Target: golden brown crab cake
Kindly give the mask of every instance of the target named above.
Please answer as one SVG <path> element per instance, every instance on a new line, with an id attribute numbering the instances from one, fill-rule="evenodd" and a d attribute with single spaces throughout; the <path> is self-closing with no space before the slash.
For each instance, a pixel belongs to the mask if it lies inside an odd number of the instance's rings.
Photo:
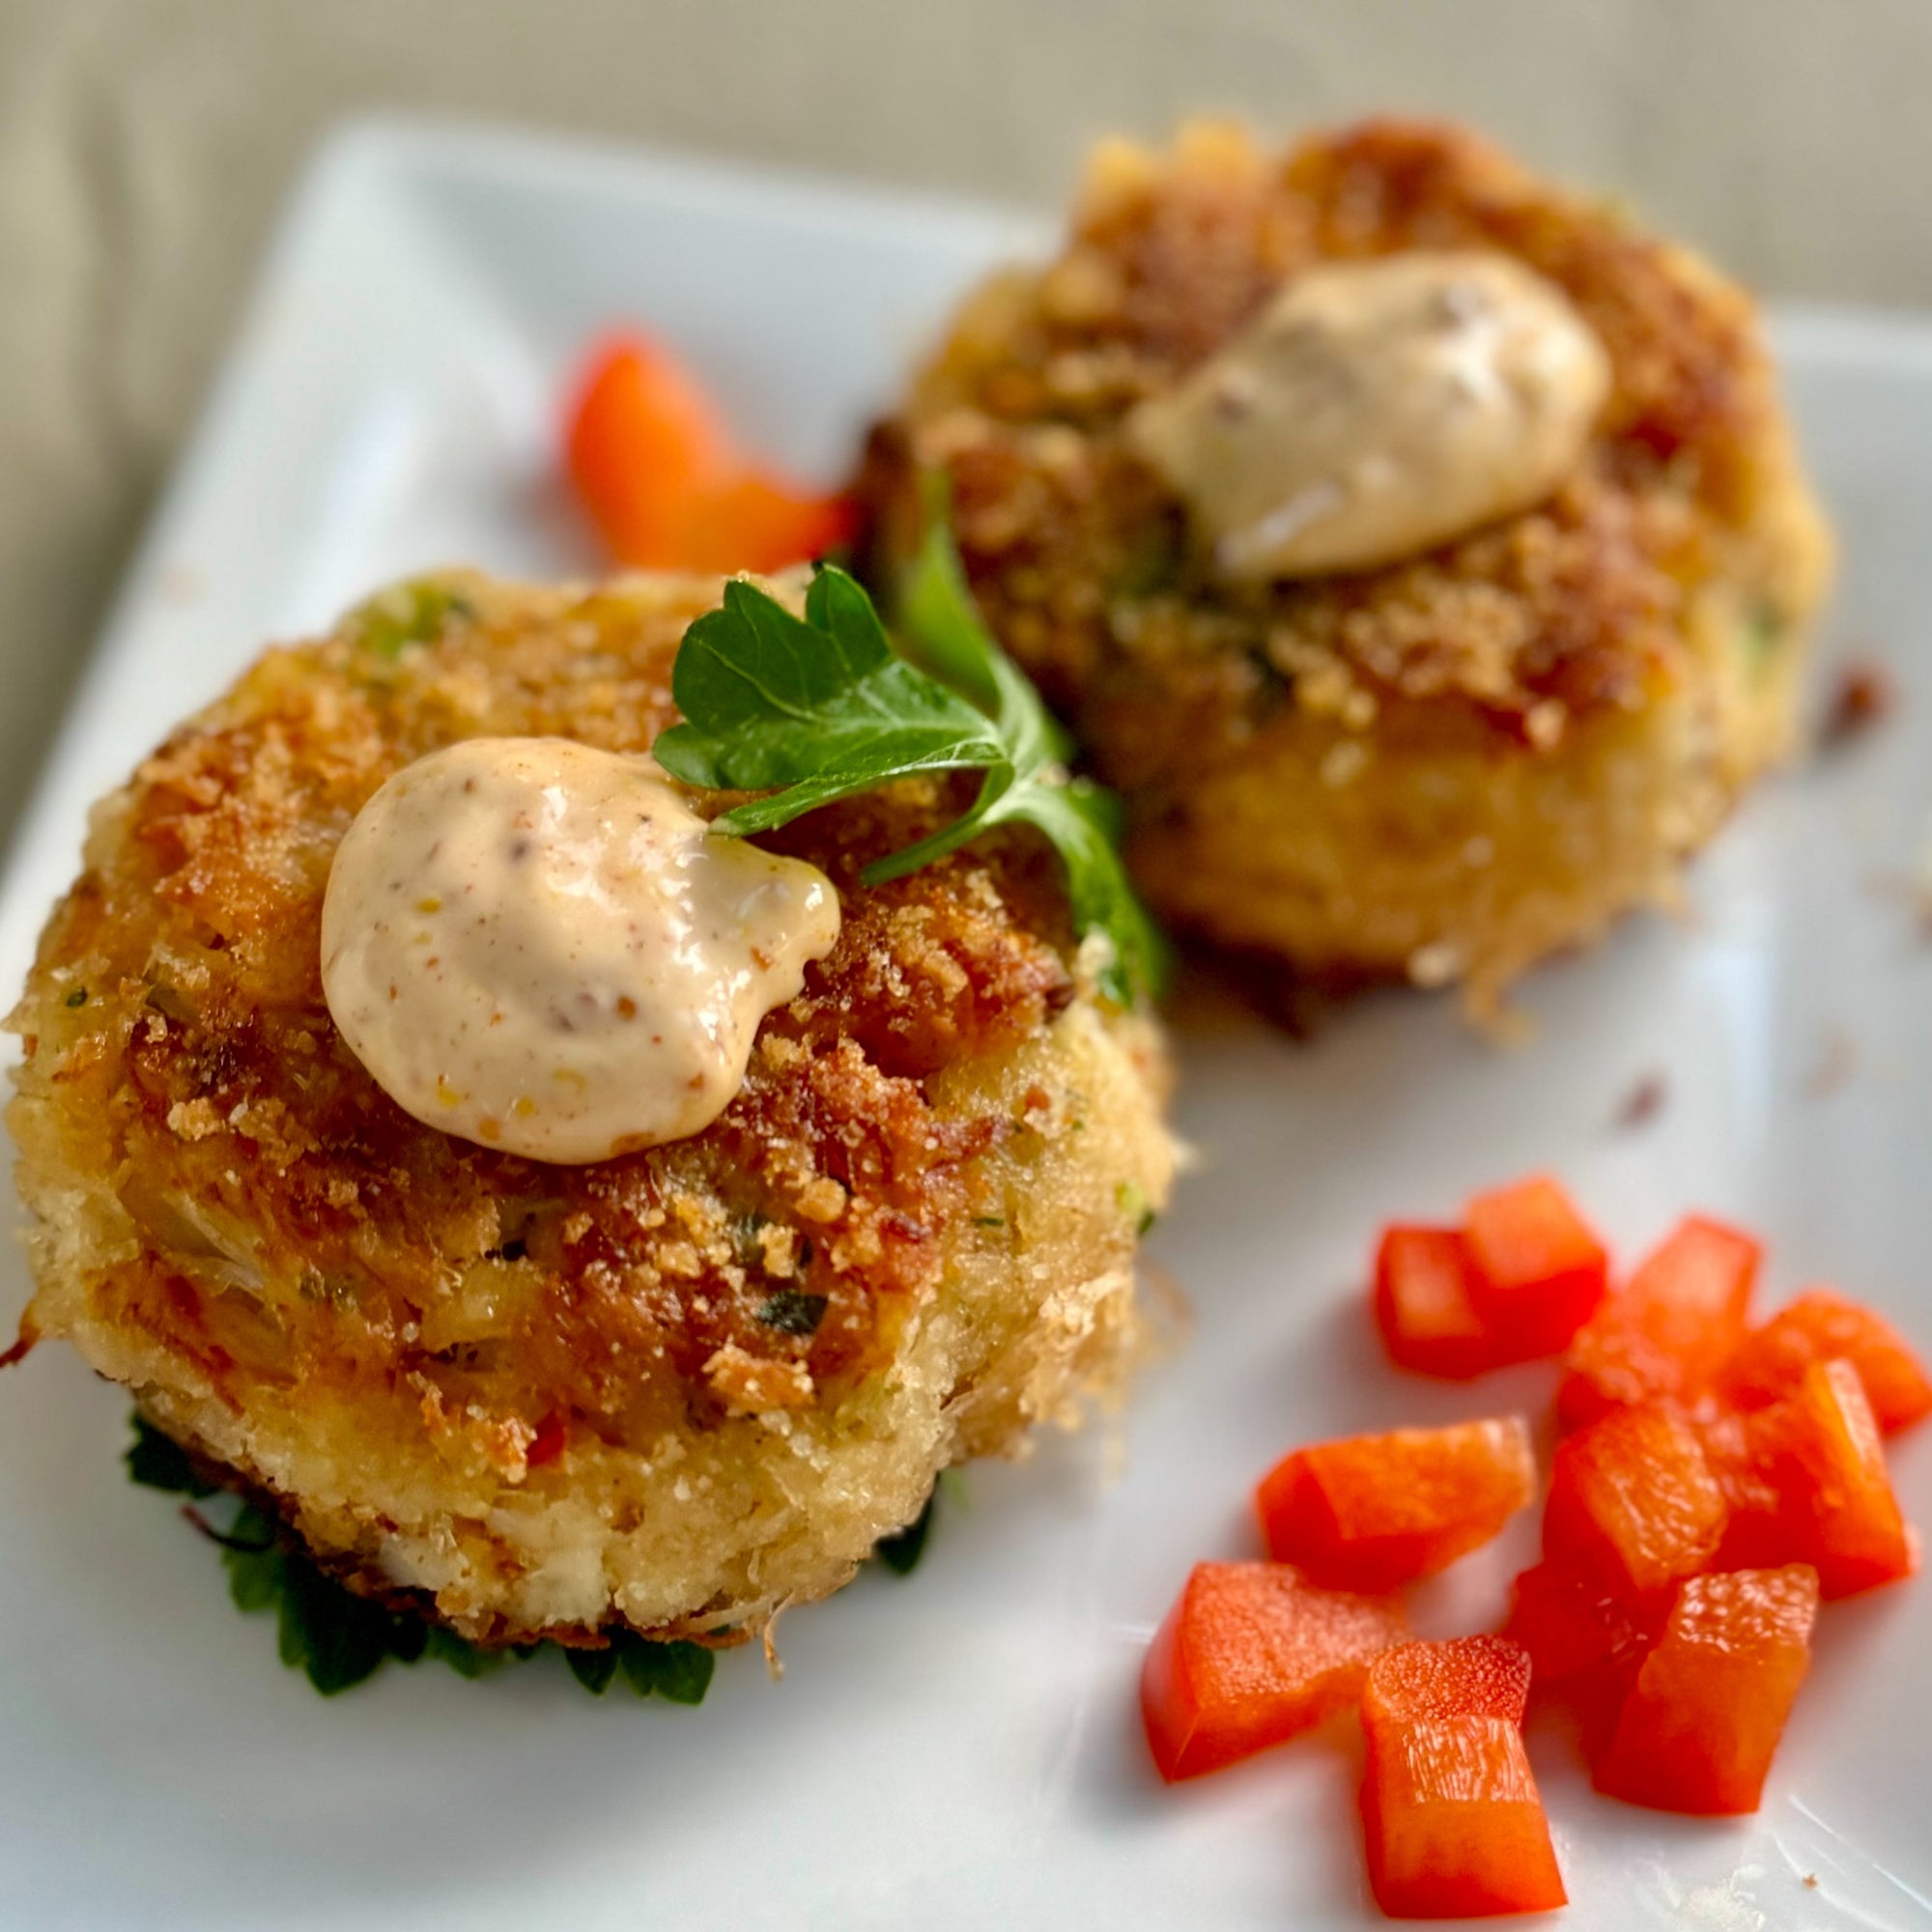
<path id="1" fill-rule="evenodd" d="M 359 1588 L 416 1604 L 473 1640 L 592 1639 L 607 1627 L 706 1638 L 747 1633 L 844 1582 L 877 1539 L 916 1518 L 940 1469 L 967 1456 L 1018 1452 L 1035 1423 L 1066 1421 L 1118 1388 L 1142 1337 L 1132 1274 L 1138 1234 L 1170 1184 L 1161 1051 L 1150 1019 L 1104 1008 L 1080 973 L 1056 860 L 1028 837 L 991 839 L 891 885 L 863 888 L 859 867 L 941 824 L 947 799 L 922 781 L 810 814 L 768 842 L 823 867 L 843 902 L 838 945 L 760 1027 L 744 1087 L 704 1132 L 641 1152 L 574 1167 L 523 1159 L 421 1126 L 374 1082 L 340 1039 L 323 994 L 317 932 L 333 851 L 359 807 L 401 765 L 463 737 L 553 734 L 617 751 L 644 749 L 672 718 L 668 672 L 684 626 L 718 600 L 718 580 L 634 578 L 590 590 L 529 588 L 456 574 L 387 592 L 320 641 L 268 652 L 228 695 L 180 729 L 95 813 L 82 873 L 49 923 L 14 1025 L 26 1043 L 11 1112 L 38 1286 L 22 1337 L 67 1337 L 167 1433 L 273 1503 L 320 1559 Z"/>
<path id="2" fill-rule="evenodd" d="M 918 469 L 949 475 L 956 538 L 990 625 L 1071 724 L 1094 771 L 1128 796 L 1137 883 L 1176 927 L 1316 980 L 1461 980 L 1478 1009 L 1540 955 L 1596 936 L 1626 908 L 1669 897 L 1682 861 L 1714 832 L 1745 784 L 1788 747 L 1806 632 L 1829 570 L 1829 539 L 1800 469 L 1749 299 L 1685 251 L 1638 233 L 1615 211 L 1552 188 L 1466 132 L 1376 122 L 1270 155 L 1229 127 L 1190 127 L 1162 156 L 1111 143 L 1094 156 L 1065 246 L 1047 267 L 1002 273 L 970 299 L 896 416 L 875 431 L 862 481 L 876 568 L 887 575 L 919 525 Z M 1567 469 L 1535 500 L 1409 554 L 1318 574 L 1232 574 L 1134 426 L 1215 361 L 1313 271 L 1426 254 L 1522 265 L 1600 343 L 1606 380 Z"/>

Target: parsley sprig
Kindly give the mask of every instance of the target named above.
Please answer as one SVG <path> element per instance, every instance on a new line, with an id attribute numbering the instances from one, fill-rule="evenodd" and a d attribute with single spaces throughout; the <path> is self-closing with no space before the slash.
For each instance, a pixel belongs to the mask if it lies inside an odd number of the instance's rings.
<path id="1" fill-rule="evenodd" d="M 649 1640 L 627 1632 L 614 1633 L 604 1649 L 585 1650 L 543 1642 L 485 1651 L 418 1615 L 397 1612 L 352 1592 L 310 1559 L 270 1516 L 242 1503 L 225 1530 L 218 1530 L 198 1511 L 187 1512 L 218 1543 L 233 1603 L 243 1611 L 270 1611 L 276 1617 L 279 1654 L 284 1665 L 303 1670 L 318 1692 L 329 1697 L 362 1683 L 388 1662 L 411 1665 L 426 1658 L 442 1662 L 465 1678 L 479 1678 L 551 1651 L 559 1651 L 570 1674 L 585 1690 L 601 1696 L 619 1680 L 639 1698 L 654 1694 L 675 1704 L 701 1704 L 714 1672 L 715 1653 L 696 1643 Z M 172 1438 L 134 1413 L 134 1440 L 123 1459 L 134 1483 L 199 1502 L 224 1494 Z M 936 1491 L 916 1521 L 875 1546 L 880 1562 L 899 1577 L 911 1573 L 924 1552 L 937 1498 Z"/>
<path id="2" fill-rule="evenodd" d="M 397 1612 L 348 1590 L 293 1544 L 271 1518 L 244 1503 L 224 1532 L 203 1524 L 220 1545 L 232 1600 L 239 1609 L 275 1613 L 281 1662 L 305 1672 L 316 1690 L 328 1697 L 363 1682 L 388 1662 L 407 1664 L 433 1658 L 471 1680 L 557 1649 L 577 1683 L 599 1696 L 619 1679 L 639 1697 L 654 1694 L 676 1704 L 701 1703 L 713 1674 L 715 1654 L 696 1643 L 654 1641 L 621 1632 L 602 1650 L 578 1650 L 546 1642 L 495 1650 L 482 1649 L 417 1615 Z M 129 1476 L 137 1484 L 200 1500 L 220 1493 L 172 1439 L 135 1414 L 135 1440 L 125 1458 Z"/>
<path id="3" fill-rule="evenodd" d="M 673 696 L 686 721 L 662 734 L 652 750 L 661 765 L 688 784 L 766 794 L 722 814 L 713 829 L 733 836 L 769 831 L 825 804 L 899 779 L 953 771 L 982 773 L 979 793 L 965 814 L 923 840 L 872 862 L 861 876 L 872 885 L 914 871 L 1002 824 L 1031 824 L 1047 838 L 1064 861 L 1076 931 L 1105 938 L 1100 989 L 1121 1006 L 1157 990 L 1163 957 L 1160 938 L 1130 888 L 1119 853 L 1120 809 L 1110 793 L 1065 770 L 1070 745 L 1025 676 L 998 647 L 980 619 L 943 523 L 935 518 L 900 590 L 896 648 L 864 588 L 837 566 L 821 566 L 810 586 L 802 619 L 748 581 L 727 583 L 722 608 L 699 618 L 686 632 L 673 670 Z"/>

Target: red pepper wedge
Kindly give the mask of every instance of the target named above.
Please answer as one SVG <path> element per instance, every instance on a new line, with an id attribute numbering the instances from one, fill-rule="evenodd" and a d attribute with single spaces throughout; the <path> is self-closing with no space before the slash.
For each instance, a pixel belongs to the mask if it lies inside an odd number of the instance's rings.
<path id="1" fill-rule="evenodd" d="M 1753 1542 L 1787 1563 L 1806 1563 L 1816 1569 L 1821 1594 L 1829 1601 L 1907 1577 L 1918 1568 L 1918 1539 L 1903 1519 L 1885 1461 L 1882 1440 L 1858 1371 L 1850 1361 L 1839 1359 L 1808 1367 L 1794 1397 L 1744 1416 L 1744 1435 L 1757 1489 L 1771 1497 L 1769 1518 L 1752 1523 Z"/>
<path id="2" fill-rule="evenodd" d="M 1527 1426 L 1521 1417 L 1500 1417 L 1436 1429 L 1407 1430 L 1321 1443 L 1293 1452 L 1275 1466 L 1258 1487 L 1256 1501 L 1264 1534 L 1275 1560 L 1296 1564 L 1314 1580 L 1334 1587 L 1380 1590 L 1434 1573 L 1495 1536 L 1510 1517 L 1535 1500 L 1536 1467 Z"/>
<path id="3" fill-rule="evenodd" d="M 1536 1684 L 1553 1686 L 1606 1669 L 1634 1669 L 1656 1634 L 1639 1605 L 1610 1590 L 1595 1578 L 1558 1562 L 1547 1560 L 1520 1574 L 1514 1582 L 1512 1608 L 1504 1634 L 1522 1646 L 1532 1661 Z"/>
<path id="4" fill-rule="evenodd" d="M 1568 1708 L 1577 1719 L 1588 1750 L 1594 1750 L 1606 1741 L 1661 1624 L 1662 1612 L 1614 1593 L 1600 1581 L 1563 1564 L 1548 1560 L 1518 1576 L 1505 1634 L 1522 1644 L 1532 1659 L 1536 1686 Z"/>
<path id="5" fill-rule="evenodd" d="M 1720 1546 L 1728 1516 L 1725 1498 L 1694 1428 L 1685 1416 L 1659 1405 L 1618 1408 L 1557 1445 L 1545 1519 L 1545 1551 L 1632 1599 L 1642 1600 L 1707 1566 Z"/>
<path id="6" fill-rule="evenodd" d="M 567 416 L 565 459 L 576 491 L 612 553 L 624 561 L 649 563 L 667 519 L 682 499 L 716 489 L 731 468 L 729 437 L 707 398 L 674 359 L 642 337 L 620 336 L 599 344 L 588 358 Z"/>
<path id="7" fill-rule="evenodd" d="M 1475 1304 L 1475 1267 L 1463 1236 L 1458 1229 L 1394 1223 L 1383 1230 L 1375 1264 L 1375 1308 L 1378 1326 L 1389 1359 L 1406 1370 L 1446 1378 L 1468 1379 L 1496 1366 L 1493 1341 Z"/>
<path id="8" fill-rule="evenodd" d="M 815 555 L 850 538 L 853 514 L 844 499 L 798 491 L 738 454 L 723 420 L 691 375 L 663 348 L 637 334 L 612 337 L 592 352 L 566 416 L 565 464 L 579 498 L 617 560 L 638 567 L 707 571 L 770 570 Z"/>
<path id="9" fill-rule="evenodd" d="M 1812 1363 L 1836 1358 L 1849 1359 L 1858 1371 L 1881 1434 L 1895 1434 L 1932 1413 L 1932 1378 L 1891 1324 L 1874 1311 L 1825 1286 L 1809 1289 L 1742 1342 L 1719 1377 L 1715 1391 L 1721 1400 L 1739 1408 L 1753 1408 L 1793 1396 Z"/>
<path id="10" fill-rule="evenodd" d="M 761 469 L 747 469 L 708 495 L 692 500 L 676 527 L 680 567 L 685 569 L 771 571 L 822 554 L 850 541 L 857 520 L 846 498 L 800 491 Z"/>
<path id="11" fill-rule="evenodd" d="M 1162 1777 L 1169 1782 L 1211 1772 L 1284 1741 L 1356 1698 L 1369 1660 L 1408 1634 L 1400 1605 L 1316 1588 L 1286 1565 L 1244 1562 L 1199 1564 L 1150 1646 L 1141 1677 L 1142 1709 L 1149 1742 Z"/>
<path id="12" fill-rule="evenodd" d="M 1367 1761 L 1360 1799 L 1371 1885 L 1381 1911 L 1396 1918 L 1447 1918 L 1553 1910 L 1568 1901 L 1520 1731 L 1530 1676 L 1529 1659 L 1520 1647 L 1501 1638 L 1481 1636 L 1443 1642 L 1410 1643 L 1383 1652 L 1369 1666 L 1361 1704 Z"/>
<path id="13" fill-rule="evenodd" d="M 1474 1303 L 1492 1341 L 1492 1359 L 1498 1364 L 1559 1354 L 1601 1302 L 1606 1287 L 1608 1257 L 1558 1181 L 1541 1175 L 1475 1196 L 1467 1206 L 1463 1232 L 1477 1271 L 1473 1285 Z"/>
<path id="14" fill-rule="evenodd" d="M 1721 1571 L 1778 1567 L 1787 1561 L 1786 1539 L 1779 1525 L 1779 1501 L 1769 1476 L 1766 1446 L 1756 1438 L 1747 1415 L 1707 1402 L 1690 1413 L 1690 1419 L 1724 1501 L 1727 1519 L 1723 1536 L 1710 1567 Z"/>
<path id="15" fill-rule="evenodd" d="M 1686 1813 L 1726 1815 L 1753 1812 L 1793 1702 L 1809 1665 L 1811 1631 L 1819 1601 L 1818 1577 L 1807 1565 L 1728 1572 L 1695 1577 L 1684 1584 L 1662 1636 L 1643 1662 L 1606 1749 L 1592 1768 L 1597 1789 L 1638 1804 Z"/>
<path id="16" fill-rule="evenodd" d="M 1737 1350 L 1745 1337 L 1747 1304 L 1763 1252 L 1755 1238 L 1714 1220 L 1695 1215 L 1686 1217 L 1638 1267 L 1623 1290 L 1608 1294 L 1569 1344 L 1558 1397 L 1558 1421 L 1565 1431 L 1582 1427 L 1614 1407 L 1653 1400 L 1690 1401 L 1698 1395 Z"/>

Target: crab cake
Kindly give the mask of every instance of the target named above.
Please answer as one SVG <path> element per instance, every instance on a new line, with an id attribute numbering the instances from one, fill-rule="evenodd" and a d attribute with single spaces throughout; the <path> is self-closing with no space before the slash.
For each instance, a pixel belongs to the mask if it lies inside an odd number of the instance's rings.
<path id="1" fill-rule="evenodd" d="M 561 1166 L 425 1125 L 379 1086 L 337 1031 L 323 982 L 324 895 L 339 845 L 380 786 L 428 755 L 494 737 L 638 753 L 673 719 L 668 672 L 684 628 L 718 600 L 717 580 L 638 578 L 588 590 L 526 588 L 464 575 L 423 581 L 379 597 L 322 640 L 268 652 L 227 696 L 177 731 L 95 814 L 81 875 L 51 917 L 14 1025 L 26 1042 L 11 1112 L 38 1285 L 22 1338 L 66 1337 L 166 1433 L 279 1512 L 319 1559 L 357 1589 L 422 1609 L 477 1642 L 591 1641 L 611 1629 L 726 1641 L 842 1584 L 879 1538 L 916 1518 L 942 1468 L 967 1456 L 1018 1453 L 1034 1424 L 1067 1421 L 1119 1388 L 1142 1338 L 1132 1272 L 1140 1226 L 1170 1185 L 1161 1053 L 1151 1020 L 1097 999 L 1072 942 L 1059 862 L 1029 834 L 996 836 L 892 884 L 864 888 L 859 868 L 955 816 L 960 800 L 937 783 L 910 782 L 814 812 L 762 843 L 820 868 L 843 908 L 836 941 L 755 1030 L 743 1084 L 708 1126 L 640 1150 Z"/>
<path id="2" fill-rule="evenodd" d="M 1829 540 L 1799 467 L 1749 300 L 1688 253 L 1637 232 L 1614 210 L 1554 189 L 1465 132 L 1376 122 L 1270 156 L 1224 126 L 1190 127 L 1163 156 L 1109 144 L 1094 156 L 1065 247 L 1047 267 L 1002 273 L 971 298 L 895 416 L 875 431 L 861 484 L 881 576 L 905 553 L 922 513 L 917 471 L 947 474 L 958 545 L 988 622 L 1071 724 L 1095 774 L 1128 796 L 1131 862 L 1144 895 L 1177 929 L 1257 956 L 1282 980 L 1460 981 L 1478 1009 L 1539 956 L 1595 937 L 1627 908 L 1670 898 L 1680 867 L 1791 740 L 1797 677 L 1828 567 Z"/>

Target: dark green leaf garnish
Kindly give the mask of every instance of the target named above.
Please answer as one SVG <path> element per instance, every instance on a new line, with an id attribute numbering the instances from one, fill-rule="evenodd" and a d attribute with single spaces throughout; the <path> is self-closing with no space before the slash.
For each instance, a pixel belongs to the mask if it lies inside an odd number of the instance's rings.
<path id="1" fill-rule="evenodd" d="M 635 1692 L 687 1705 L 701 1703 L 716 1664 L 711 1651 L 687 1641 L 657 1642 L 620 1632 L 604 1650 L 585 1650 L 540 1642 L 486 1651 L 441 1626 L 359 1596 L 321 1569 L 268 1513 L 243 1503 L 224 1530 L 194 1517 L 220 1550 L 233 1603 L 243 1611 L 274 1611 L 283 1663 L 303 1670 L 318 1692 L 330 1697 L 364 1681 L 388 1661 L 409 1665 L 426 1658 L 441 1662 L 465 1678 L 479 1678 L 550 1650 L 562 1649 L 569 1671 L 583 1688 L 601 1695 L 621 1672 Z M 135 1414 L 135 1441 L 125 1457 L 129 1476 L 142 1485 L 203 1500 L 220 1492 L 198 1474 L 178 1444 Z"/>
<path id="2" fill-rule="evenodd" d="M 172 1438 L 154 1427 L 137 1411 L 132 1418 L 135 1439 L 123 1458 L 130 1478 L 139 1485 L 198 1499 L 209 1498 L 218 1492 L 218 1487 L 199 1474 L 189 1457 Z"/>
<path id="3" fill-rule="evenodd" d="M 304 1668 L 314 1688 L 325 1696 L 336 1694 L 369 1678 L 390 1655 L 398 1653 L 398 1619 L 379 1605 L 353 1595 L 309 1562 L 283 1554 L 279 1612 L 279 1653 L 286 1666 Z M 420 1656 L 420 1638 L 414 1648 Z"/>
<path id="4" fill-rule="evenodd" d="M 684 638 L 673 670 L 673 695 L 686 721 L 662 734 L 652 749 L 662 766 L 689 784 L 766 793 L 721 815 L 713 829 L 735 836 L 768 831 L 822 805 L 908 776 L 972 770 L 983 775 L 975 802 L 961 817 L 922 841 L 873 862 L 861 876 L 872 885 L 915 871 L 1002 823 L 1028 823 L 1048 838 L 1065 864 L 1075 928 L 1107 941 L 1098 978 L 1103 990 L 1121 1005 L 1156 990 L 1164 954 L 1158 935 L 1130 889 L 1117 850 L 1119 809 L 1110 794 L 1064 770 L 1069 746 L 1027 679 L 995 644 L 977 614 L 944 525 L 936 519 L 901 589 L 897 649 L 862 587 L 837 566 L 822 566 L 811 583 L 801 619 L 747 581 L 727 583 L 723 608 L 696 619 Z"/>
<path id="5" fill-rule="evenodd" d="M 715 1654 L 702 1646 L 685 1641 L 656 1641 L 626 1633 L 611 1637 L 611 1648 L 631 1688 L 639 1697 L 655 1694 L 676 1704 L 695 1705 L 701 1703 L 709 1686 L 715 1665 Z"/>
<path id="6" fill-rule="evenodd" d="M 917 1567 L 924 1552 L 934 1517 L 938 1492 L 936 1486 L 918 1517 L 907 1526 L 892 1535 L 881 1539 L 875 1544 L 873 1552 L 895 1575 L 906 1577 Z"/>
<path id="7" fill-rule="evenodd" d="M 469 1679 L 477 1679 L 494 1673 L 508 1663 L 519 1661 L 530 1652 L 508 1649 L 485 1650 L 469 1642 L 445 1627 L 419 1621 L 425 1633 L 423 1655 L 444 1663 L 459 1675 Z"/>
<path id="8" fill-rule="evenodd" d="M 825 1295 L 793 1289 L 781 1289 L 771 1294 L 759 1309 L 757 1319 L 763 1324 L 793 1337 L 809 1337 L 816 1331 L 827 1309 L 829 1298 Z"/>
<path id="9" fill-rule="evenodd" d="M 86 1005 L 89 997 L 88 990 L 84 987 L 76 987 L 67 994 L 64 1004 L 68 1009 L 80 1009 Z"/>
<path id="10" fill-rule="evenodd" d="M 614 1645 L 596 1650 L 588 1650 L 572 1647 L 565 1650 L 566 1665 L 579 1684 L 593 1694 L 602 1696 L 614 1678 L 618 1665 L 618 1657 Z"/>

